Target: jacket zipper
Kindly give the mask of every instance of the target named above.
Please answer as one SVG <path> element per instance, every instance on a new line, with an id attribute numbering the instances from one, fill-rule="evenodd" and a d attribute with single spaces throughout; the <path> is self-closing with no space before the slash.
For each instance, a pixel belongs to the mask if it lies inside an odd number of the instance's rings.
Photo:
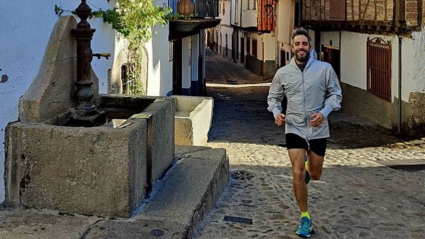
<path id="1" fill-rule="evenodd" d="M 308 136 L 309 129 L 309 125 L 308 121 L 309 117 L 307 117 L 306 104 L 305 84 L 304 72 L 306 69 L 304 68 L 303 72 L 302 70 L 302 74 L 303 92 L 303 98 L 304 108 L 304 112 L 305 120 L 304 118 L 306 125 L 306 133 L 305 138 L 308 148 L 307 150 L 310 150 L 310 146 Z"/>

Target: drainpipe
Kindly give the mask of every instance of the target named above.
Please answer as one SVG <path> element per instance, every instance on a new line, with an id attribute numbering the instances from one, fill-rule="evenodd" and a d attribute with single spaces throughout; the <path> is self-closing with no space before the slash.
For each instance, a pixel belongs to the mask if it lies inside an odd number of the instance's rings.
<path id="1" fill-rule="evenodd" d="M 398 133 L 401 134 L 402 116 L 402 98 L 401 100 L 402 94 L 402 37 L 398 34 L 397 34 L 399 42 L 398 51 L 399 49 L 398 66 L 398 96 L 399 100 L 398 105 Z"/>
<path id="2" fill-rule="evenodd" d="M 239 28 L 242 35 L 242 29 L 243 31 L 242 24 L 242 12 L 243 0 L 240 0 L 240 7 L 239 12 L 240 10 Z M 242 62 L 242 57 L 245 57 L 244 49 L 241 48 L 241 57 L 240 62 Z M 246 64 L 245 61 L 245 59 L 243 59 L 244 65 Z M 245 40 L 245 35 L 244 38 Z M 242 45 L 242 42 L 241 43 Z"/>
<path id="3" fill-rule="evenodd" d="M 277 24 L 278 22 L 279 4 L 278 1 L 275 8 L 274 17 L 276 18 L 274 19 L 275 27 L 275 65 L 276 69 L 275 73 L 279 68 L 280 63 L 279 58 L 279 52 L 280 48 L 278 38 L 278 33 L 279 25 Z"/>

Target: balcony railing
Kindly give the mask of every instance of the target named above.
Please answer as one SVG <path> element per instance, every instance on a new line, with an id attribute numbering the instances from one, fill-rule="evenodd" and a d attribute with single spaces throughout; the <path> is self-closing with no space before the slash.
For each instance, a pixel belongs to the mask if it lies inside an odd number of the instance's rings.
<path id="1" fill-rule="evenodd" d="M 218 17 L 219 15 L 219 0 L 193 0 L 193 2 L 195 5 L 195 9 L 194 11 L 195 17 L 201 18 Z"/>

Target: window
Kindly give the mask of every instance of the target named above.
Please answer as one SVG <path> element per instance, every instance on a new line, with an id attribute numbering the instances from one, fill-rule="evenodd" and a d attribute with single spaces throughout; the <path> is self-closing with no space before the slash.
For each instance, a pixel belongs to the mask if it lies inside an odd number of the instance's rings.
<path id="1" fill-rule="evenodd" d="M 380 38 L 374 38 L 370 40 L 368 37 L 367 44 L 367 90 L 379 97 L 386 100 L 391 101 L 391 42 L 386 42 Z"/>
<path id="2" fill-rule="evenodd" d="M 257 6 L 257 0 L 254 0 L 253 9 L 254 10 L 256 10 Z"/>
<path id="3" fill-rule="evenodd" d="M 223 2 L 222 5 L 222 15 L 225 15 L 225 2 Z"/>
<path id="4" fill-rule="evenodd" d="M 256 59 L 257 57 L 257 39 L 252 39 L 252 54 Z"/>
<path id="5" fill-rule="evenodd" d="M 330 17 L 329 15 L 330 20 L 345 20 L 345 16 L 346 8 L 345 10 L 346 4 L 345 6 L 346 2 L 341 0 L 330 0 Z"/>
<path id="6" fill-rule="evenodd" d="M 247 10 L 250 10 L 250 4 L 251 0 L 248 0 L 247 2 L 248 6 L 247 4 Z"/>

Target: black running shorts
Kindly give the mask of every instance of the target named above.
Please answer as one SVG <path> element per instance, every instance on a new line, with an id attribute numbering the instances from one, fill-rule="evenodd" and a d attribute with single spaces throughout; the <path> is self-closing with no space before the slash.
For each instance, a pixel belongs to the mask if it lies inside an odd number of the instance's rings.
<path id="1" fill-rule="evenodd" d="M 286 141 L 286 145 L 288 150 L 298 148 L 308 150 L 308 146 L 307 141 L 303 138 L 295 134 L 289 133 L 285 135 Z M 313 139 L 309 141 L 310 146 L 310 150 L 312 151 L 316 154 L 320 156 L 325 156 L 325 153 L 327 145 L 327 138 L 323 138 L 319 139 Z"/>

